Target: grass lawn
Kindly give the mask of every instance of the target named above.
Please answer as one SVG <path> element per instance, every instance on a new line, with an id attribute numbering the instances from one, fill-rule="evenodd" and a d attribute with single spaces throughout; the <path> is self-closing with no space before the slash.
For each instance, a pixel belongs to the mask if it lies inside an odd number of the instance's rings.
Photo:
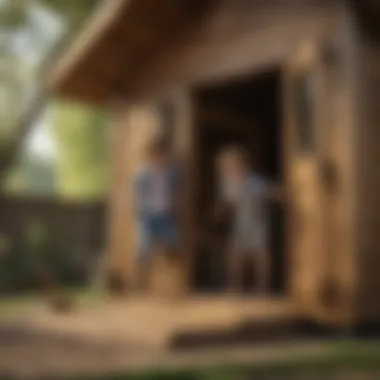
<path id="1" fill-rule="evenodd" d="M 37 306 L 46 301 L 47 297 L 37 293 L 8 296 L 7 295 L 0 297 L 0 318 L 5 317 L 7 318 L 21 315 L 36 306 Z M 67 289 L 63 292 L 69 295 L 76 303 L 82 306 L 99 302 L 106 296 L 97 290 L 79 289 Z"/>
<path id="2" fill-rule="evenodd" d="M 292 360 L 249 364 L 241 364 L 225 363 L 209 367 L 197 368 L 197 363 L 193 363 L 187 368 L 169 371 L 161 370 L 150 370 L 144 373 L 126 374 L 111 374 L 92 376 L 74 376 L 62 377 L 62 380 L 121 380 L 125 379 L 138 380 L 162 379 L 175 380 L 245 380 L 253 379 L 278 380 L 338 379 L 343 380 L 373 380 L 380 379 L 380 342 L 341 341 L 337 342 L 326 343 L 326 349 L 324 354 L 306 359 L 299 359 L 295 356 Z"/>

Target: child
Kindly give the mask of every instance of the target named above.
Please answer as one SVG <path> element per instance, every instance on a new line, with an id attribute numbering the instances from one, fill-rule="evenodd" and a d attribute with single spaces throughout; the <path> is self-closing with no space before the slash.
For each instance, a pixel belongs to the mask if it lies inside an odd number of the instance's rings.
<path id="1" fill-rule="evenodd" d="M 139 238 L 138 257 L 139 265 L 138 282 L 146 282 L 147 272 L 153 250 L 155 244 L 161 244 L 172 250 L 177 250 L 179 242 L 178 209 L 179 177 L 178 173 L 170 159 L 168 147 L 162 139 L 155 139 L 147 148 L 146 164 L 139 169 L 135 178 L 133 192 L 134 202 L 139 228 Z"/>
<path id="2" fill-rule="evenodd" d="M 246 153 L 240 149 L 233 147 L 222 152 L 218 158 L 218 166 L 220 178 L 221 194 L 221 199 L 231 205 L 233 210 L 231 236 L 232 249 L 229 260 L 229 271 L 230 275 L 229 286 L 233 289 L 239 288 L 243 273 L 244 263 L 247 257 L 253 260 L 256 269 L 258 289 L 260 293 L 266 293 L 269 287 L 270 273 L 270 261 L 268 249 L 269 216 L 268 201 L 270 197 L 276 197 L 276 190 L 270 186 L 264 178 L 250 169 L 249 160 Z"/>

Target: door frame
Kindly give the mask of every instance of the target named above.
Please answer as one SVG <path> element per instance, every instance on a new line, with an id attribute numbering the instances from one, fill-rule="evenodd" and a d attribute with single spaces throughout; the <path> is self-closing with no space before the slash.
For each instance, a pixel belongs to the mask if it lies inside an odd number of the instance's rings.
<path id="1" fill-rule="evenodd" d="M 286 142 L 283 135 L 284 125 L 284 118 L 281 104 L 284 66 L 285 58 L 282 62 L 277 62 L 273 65 L 269 65 L 265 67 L 261 67 L 260 70 L 249 68 L 238 74 L 232 74 L 222 79 L 219 78 L 194 87 L 185 89 L 182 93 L 182 99 L 184 108 L 183 121 L 186 124 L 187 132 L 183 129 L 182 134 L 187 135 L 187 149 L 192 150 L 193 154 L 187 156 L 186 166 L 190 168 L 189 172 L 193 180 L 195 175 L 197 165 L 199 165 L 197 152 L 199 148 L 198 104 L 196 95 L 198 91 L 204 87 L 211 87 L 225 84 L 231 82 L 244 82 L 244 78 L 251 78 L 267 72 L 273 72 L 278 78 L 278 88 L 276 97 L 280 102 L 278 109 L 279 115 L 279 133 L 280 143 L 278 147 L 280 160 L 279 165 L 280 171 L 281 183 L 286 186 L 286 163 L 284 159 L 286 150 L 285 148 Z M 285 210 L 282 226 L 284 237 L 284 245 L 282 253 L 283 257 L 283 289 L 281 292 L 281 297 L 289 297 L 288 285 L 290 273 L 288 269 L 289 255 L 287 244 L 287 237 L 286 233 L 288 226 L 287 210 Z M 188 272 L 190 277 L 192 276 L 194 251 L 194 244 L 187 244 L 187 251 L 190 257 L 188 259 Z M 197 220 L 197 211 L 185 206 L 185 211 L 187 222 L 195 224 L 194 220 Z M 198 183 L 196 183 L 192 192 L 192 196 L 196 198 L 196 191 L 198 191 Z M 194 289 L 189 288 L 191 292 Z"/>
<path id="2" fill-rule="evenodd" d="M 306 41 L 288 56 L 283 65 L 283 129 L 283 141 L 284 153 L 283 157 L 284 163 L 285 181 L 290 197 L 290 202 L 286 215 L 288 219 L 286 223 L 287 249 L 287 277 L 288 281 L 287 292 L 288 297 L 298 304 L 306 314 L 314 313 L 314 308 L 318 306 L 318 299 L 314 299 L 318 293 L 319 283 L 318 274 L 315 274 L 314 282 L 310 279 L 310 298 L 306 302 L 303 293 L 307 287 L 298 277 L 298 271 L 304 269 L 305 262 L 301 268 L 297 268 L 298 261 L 302 261 L 300 255 L 302 244 L 301 236 L 295 234 L 302 226 L 298 225 L 299 218 L 298 211 L 297 202 L 300 202 L 300 193 L 294 194 L 295 161 L 299 160 L 300 166 L 304 166 L 314 180 L 312 185 L 317 204 L 314 208 L 318 209 L 318 213 L 315 217 L 316 229 L 320 228 L 316 233 L 320 238 L 322 248 L 324 243 L 323 228 L 319 225 L 324 217 L 324 207 L 323 194 L 320 188 L 320 180 L 319 175 L 322 144 L 322 136 L 323 130 L 322 126 L 323 102 L 323 69 L 321 65 L 321 55 L 323 47 L 323 41 L 315 38 Z M 310 73 L 313 87 L 312 114 L 311 124 L 313 143 L 311 150 L 302 150 L 301 146 L 298 152 L 294 151 L 300 137 L 297 130 L 296 110 L 296 92 L 295 85 L 296 75 L 304 75 Z M 311 260 L 308 266 L 314 265 Z M 309 239 L 314 239 L 309 233 Z M 314 270 L 317 272 L 318 266 Z M 320 260 L 324 259 L 321 255 Z"/>

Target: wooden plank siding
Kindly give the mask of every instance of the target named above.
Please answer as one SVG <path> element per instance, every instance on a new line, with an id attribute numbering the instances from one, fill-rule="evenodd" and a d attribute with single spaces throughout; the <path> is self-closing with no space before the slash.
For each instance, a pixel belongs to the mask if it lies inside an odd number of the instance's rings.
<path id="1" fill-rule="evenodd" d="M 162 0 L 158 2 L 154 0 L 117 0 L 113 1 L 105 1 L 97 12 L 90 19 L 82 32 L 70 47 L 62 58 L 47 75 L 46 80 L 47 85 L 59 92 L 61 96 L 77 99 L 81 99 L 94 104 L 106 106 L 110 97 L 117 95 L 124 94 L 129 83 L 133 81 L 137 72 L 154 60 L 158 52 L 163 51 L 188 30 L 193 24 L 194 20 L 201 16 L 212 2 L 195 0 L 191 1 L 175 0 Z"/>
<path id="2" fill-rule="evenodd" d="M 294 1 L 281 5 L 259 5 L 242 1 L 226 2 L 204 21 L 189 39 L 184 41 L 170 52 L 163 52 L 162 57 L 137 76 L 136 93 L 152 96 L 155 89 L 159 98 L 179 88 L 212 81 L 222 78 L 246 74 L 270 65 L 279 65 L 305 40 L 320 39 L 323 34 L 331 33 L 331 27 L 337 16 L 336 7 L 317 7 L 313 4 L 299 6 L 299 2 Z M 141 146 L 135 139 L 145 141 L 145 127 L 141 119 L 137 128 L 130 123 L 128 132 L 117 140 L 127 140 L 119 149 L 124 151 L 121 158 L 117 158 L 118 164 L 124 168 L 124 179 L 127 179 L 131 169 L 125 162 L 138 162 Z M 126 257 L 126 241 L 132 241 L 133 232 L 118 232 L 124 243 L 115 243 L 115 250 L 119 251 L 117 258 Z M 120 216 L 119 228 L 125 231 L 126 227 L 133 225 L 127 216 Z M 119 188 L 120 178 L 114 181 Z M 122 192 L 120 198 L 125 197 L 126 192 Z M 343 200 L 344 211 L 347 203 Z"/>
<path id="3" fill-rule="evenodd" d="M 105 105 L 110 97 L 121 91 L 130 97 L 139 92 L 153 94 L 153 84 L 161 93 L 163 84 L 170 87 L 181 84 L 186 84 L 238 74 L 244 71 L 280 63 L 289 52 L 296 47 L 299 42 L 316 34 L 325 33 L 327 27 L 334 19 L 334 9 L 336 1 L 322 3 L 314 0 L 288 0 L 284 2 L 273 0 L 267 2 L 238 0 L 233 2 L 224 0 L 214 1 L 204 1 L 202 6 L 195 3 L 191 6 L 178 6 L 180 0 L 167 0 L 160 2 L 160 12 L 151 0 L 133 1 L 118 0 L 118 5 L 104 6 L 104 10 L 92 20 L 77 41 L 53 70 L 47 79 L 49 85 L 53 87 L 63 96 L 71 96 L 89 102 Z M 98 25 L 99 32 L 90 37 L 90 31 Z"/>
<path id="4" fill-rule="evenodd" d="M 120 274 L 128 286 L 132 285 L 134 278 L 134 270 L 136 247 L 137 229 L 132 199 L 132 177 L 139 166 L 144 160 L 145 148 L 150 139 L 157 131 L 159 121 L 155 107 L 135 106 L 124 107 L 115 117 L 114 124 L 114 146 L 113 150 L 114 156 L 114 168 L 113 177 L 111 181 L 110 239 L 109 246 L 109 253 L 110 267 L 112 271 Z"/>
<path id="5" fill-rule="evenodd" d="M 334 10 L 334 23 L 327 33 L 310 39 L 310 47 L 316 49 L 315 67 L 309 67 L 316 73 L 315 94 L 317 103 L 314 124 L 317 129 L 315 149 L 310 156 L 300 160 L 300 181 L 308 190 L 304 191 L 305 201 L 314 195 L 316 199 L 309 205 L 311 213 L 313 208 L 319 207 L 314 216 L 309 222 L 313 225 L 315 230 L 319 229 L 319 241 L 314 241 L 318 248 L 312 252 L 306 251 L 314 235 L 310 230 L 309 241 L 304 241 L 306 247 L 297 250 L 297 244 L 301 244 L 298 230 L 300 226 L 295 225 L 295 231 L 289 231 L 290 246 L 292 261 L 289 266 L 289 274 L 292 284 L 292 295 L 297 302 L 303 301 L 306 306 L 306 312 L 316 320 L 327 323 L 340 324 L 350 323 L 357 315 L 355 305 L 358 278 L 356 268 L 356 228 L 355 223 L 356 201 L 356 174 L 354 169 L 355 139 L 357 124 L 356 94 L 357 80 L 357 53 L 358 41 L 355 32 L 355 23 L 348 9 L 338 5 Z M 297 155 L 295 144 L 285 154 L 284 159 L 287 163 L 292 156 Z M 289 99 L 285 99 L 284 108 L 284 116 L 292 111 L 288 103 Z M 291 162 L 289 162 L 289 183 L 295 173 Z M 301 202 L 303 198 L 300 192 L 296 202 Z M 294 206 L 291 204 L 290 214 L 294 213 Z M 309 45 L 305 37 L 305 48 Z M 320 203 L 315 205 L 317 198 Z M 285 134 L 284 139 L 290 138 Z"/>
<path id="6" fill-rule="evenodd" d="M 360 77 L 361 83 L 359 105 L 361 109 L 356 143 L 357 147 L 356 158 L 358 197 L 357 221 L 356 226 L 358 233 L 357 259 L 358 279 L 357 308 L 362 320 L 376 321 L 380 316 L 380 304 L 379 300 L 380 288 L 380 181 L 378 169 L 380 158 L 380 129 L 379 120 L 380 100 L 379 96 L 380 74 L 380 49 L 378 44 L 369 40 L 368 36 L 363 34 L 361 44 L 361 64 Z"/>
<path id="7" fill-rule="evenodd" d="M 304 44 L 314 43 L 319 50 L 321 81 L 317 88 L 323 92 L 317 123 L 319 130 L 317 166 L 321 172 L 313 177 L 314 186 L 322 189 L 323 233 L 319 255 L 302 267 L 303 274 L 297 280 L 298 291 L 311 298 L 313 316 L 321 321 L 348 324 L 354 321 L 380 317 L 380 302 L 376 302 L 380 289 L 380 233 L 380 179 L 376 173 L 380 150 L 380 130 L 377 125 L 380 98 L 376 92 L 380 82 L 380 46 L 369 43 L 364 34 L 359 34 L 355 17 L 344 1 L 329 1 L 299 0 L 275 1 L 219 0 L 212 3 L 213 7 L 188 19 L 180 12 L 188 24 L 185 32 L 175 20 L 176 8 L 165 18 L 165 14 L 177 1 L 168 0 L 157 22 L 152 11 L 152 2 L 145 0 L 131 9 L 140 17 L 147 12 L 143 27 L 136 22 L 126 25 L 126 18 L 113 24 L 111 34 L 95 49 L 87 53 L 86 64 L 76 63 L 60 80 L 59 91 L 75 94 L 84 101 L 104 104 L 120 96 L 121 89 L 127 105 L 121 105 L 114 119 L 114 162 L 111 194 L 109 255 L 111 268 L 120 272 L 128 284 L 132 284 L 135 271 L 133 257 L 136 247 L 136 227 L 131 201 L 131 176 L 143 159 L 145 145 L 158 129 L 160 117 L 156 107 L 162 99 L 173 99 L 176 109 L 175 149 L 184 161 L 188 184 L 184 207 L 184 226 L 189 229 L 196 224 L 197 215 L 194 207 L 197 188 L 195 171 L 200 160 L 197 121 L 201 111 L 191 95 L 198 87 L 257 73 L 272 68 L 283 70 L 295 52 Z M 191 273 L 191 254 L 194 242 L 185 235 L 186 267 Z M 168 20 L 170 33 L 157 34 L 164 21 Z M 83 75 L 83 82 L 76 87 L 74 77 Z M 297 271 L 289 264 L 290 276 L 297 276 Z M 173 38 L 169 35 L 178 29 L 182 30 Z M 327 292 L 332 299 L 326 301 Z M 138 31 L 134 37 L 129 34 Z"/>
<path id="8" fill-rule="evenodd" d="M 159 60 L 153 62 L 148 71 L 144 70 L 138 75 L 134 94 L 149 98 L 160 99 L 170 93 L 199 84 L 251 73 L 273 65 L 280 65 L 305 41 L 334 42 L 339 51 L 343 51 L 341 66 L 337 68 L 338 72 L 343 72 L 343 80 L 339 85 L 335 83 L 335 71 L 324 83 L 327 96 L 323 107 L 329 111 L 324 124 L 322 152 L 335 166 L 341 182 L 340 192 L 327 200 L 325 207 L 329 210 L 326 230 L 329 241 L 324 243 L 325 251 L 320 253 L 321 270 L 320 289 L 324 280 L 331 272 L 340 291 L 343 287 L 351 297 L 353 290 L 353 245 L 348 237 L 352 236 L 351 223 L 352 195 L 350 191 L 352 187 L 351 167 L 349 163 L 352 156 L 351 115 L 348 111 L 351 98 L 351 90 L 348 85 L 353 73 L 347 67 L 350 59 L 346 53 L 349 49 L 347 35 L 351 26 L 347 21 L 342 8 L 332 5 L 316 6 L 312 4 L 300 6 L 299 2 L 293 1 L 283 5 L 253 5 L 249 2 L 237 1 L 233 3 L 227 1 L 198 28 L 190 38 L 169 52 L 164 52 Z M 120 187 L 121 176 L 127 182 L 133 165 L 125 162 L 139 162 L 141 144 L 135 140 L 146 141 L 145 128 L 150 129 L 141 118 L 134 128 L 130 122 L 128 132 L 122 132 L 118 140 L 126 140 L 120 146 L 121 158 L 116 159 L 125 172 L 114 181 L 116 187 Z M 122 211 L 117 211 L 119 241 L 114 243 L 111 255 L 117 255 L 117 267 L 131 268 L 130 253 L 133 249 L 133 219 L 125 214 L 121 216 Z M 318 298 L 318 285 L 314 297 L 320 314 L 331 319 L 332 311 L 323 304 L 323 300 Z M 182 122 L 189 123 L 197 111 L 188 102 L 188 114 Z M 191 145 L 191 136 L 182 139 L 187 149 L 191 149 L 195 158 L 195 145 Z M 311 264 L 302 277 L 307 279 L 315 269 Z M 126 191 L 121 191 L 115 204 L 120 204 L 126 196 Z M 344 314 L 347 315 L 350 304 L 344 304 Z M 334 309 L 334 317 L 343 310 L 339 304 L 339 310 Z M 308 282 L 303 285 L 307 293 Z M 129 277 L 133 273 L 128 269 Z M 119 210 L 120 206 L 113 206 Z"/>
<path id="9" fill-rule="evenodd" d="M 357 312 L 355 303 L 358 277 L 356 263 L 357 246 L 356 233 L 356 212 L 357 174 L 355 170 L 355 146 L 357 127 L 357 103 L 358 99 L 357 86 L 357 60 L 358 38 L 355 27 L 355 22 L 349 9 L 342 6 L 335 23 L 335 27 L 322 49 L 322 68 L 323 72 L 322 85 L 324 99 L 321 110 L 320 131 L 321 144 L 319 161 L 320 167 L 320 179 L 323 191 L 324 226 L 323 245 L 323 264 L 322 277 L 320 281 L 320 306 L 319 315 L 326 321 L 342 324 L 349 324 L 357 318 Z"/>
<path id="10" fill-rule="evenodd" d="M 114 136 L 113 155 L 114 168 L 111 183 L 111 202 L 109 229 L 109 265 L 111 272 L 119 274 L 124 280 L 127 287 L 135 283 L 136 278 L 136 262 L 135 257 L 137 246 L 137 232 L 136 219 L 132 202 L 132 178 L 137 169 L 145 160 L 145 147 L 154 136 L 160 132 L 161 116 L 158 105 L 132 104 L 125 107 L 119 105 L 119 111 L 115 114 L 113 122 Z M 193 161 L 196 157 L 194 153 L 191 100 L 189 96 L 183 92 L 178 92 L 173 99 L 175 106 L 175 126 L 173 140 L 173 151 L 183 163 L 184 177 L 186 182 L 183 203 L 183 231 L 188 231 L 190 225 L 194 224 L 194 210 L 192 201 L 194 188 L 193 175 L 194 168 Z M 183 252 L 179 252 L 185 260 L 179 263 L 180 268 L 165 268 L 171 269 L 172 277 L 169 281 L 173 281 L 185 291 L 189 283 L 187 274 L 190 268 L 192 244 L 191 236 L 184 235 Z M 177 278 L 179 272 L 183 274 L 183 280 L 180 285 Z M 156 264 L 161 267 L 165 264 L 161 261 Z M 153 272 L 157 272 L 156 268 L 152 268 Z"/>
<path id="11" fill-rule="evenodd" d="M 170 91 L 174 88 L 184 86 L 192 86 L 243 75 L 281 64 L 292 51 L 297 48 L 302 41 L 309 40 L 328 33 L 335 20 L 336 12 L 336 4 L 326 3 L 318 5 L 311 1 L 302 2 L 291 0 L 284 2 L 249 2 L 242 0 L 232 2 L 228 1 L 221 2 L 218 8 L 194 26 L 193 32 L 187 35 L 168 51 L 163 51 L 160 57 L 139 73 L 135 82 L 131 82 L 129 97 L 139 96 L 159 96 L 166 91 Z"/>

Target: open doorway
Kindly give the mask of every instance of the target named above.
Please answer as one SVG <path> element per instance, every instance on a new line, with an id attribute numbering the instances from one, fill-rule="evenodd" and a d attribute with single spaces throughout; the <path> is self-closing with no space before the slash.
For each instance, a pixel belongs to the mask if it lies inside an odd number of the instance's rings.
<path id="1" fill-rule="evenodd" d="M 279 68 L 261 74 L 232 81 L 226 81 L 197 89 L 194 94 L 194 99 L 197 109 L 197 118 L 194 126 L 197 130 L 198 158 L 196 207 L 198 228 L 204 230 L 208 228 L 206 221 L 217 196 L 217 188 L 215 166 L 215 154 L 226 145 L 238 145 L 244 147 L 248 152 L 256 170 L 266 178 L 280 185 L 283 183 L 281 120 L 281 72 Z M 225 248 L 212 249 L 202 244 L 196 250 L 193 264 L 193 290 L 204 292 L 224 292 L 227 287 L 228 266 L 227 261 L 228 250 L 226 244 L 220 246 Z M 271 271 L 271 289 L 273 294 L 282 294 L 285 290 L 285 239 L 284 226 L 285 222 L 283 206 L 274 202 L 270 207 L 270 254 L 272 266 Z M 254 289 L 254 268 L 249 268 L 252 263 L 247 263 L 247 276 L 243 276 L 247 289 Z M 226 230 L 220 232 L 220 239 L 226 238 Z"/>

